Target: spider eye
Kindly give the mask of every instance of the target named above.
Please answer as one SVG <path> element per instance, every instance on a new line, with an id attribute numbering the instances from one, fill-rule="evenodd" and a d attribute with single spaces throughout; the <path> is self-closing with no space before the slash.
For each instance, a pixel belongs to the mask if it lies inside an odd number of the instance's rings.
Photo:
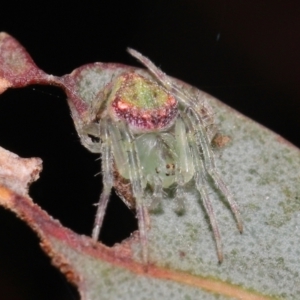
<path id="1" fill-rule="evenodd" d="M 169 164 L 167 164 L 166 167 L 166 171 L 165 175 L 168 176 L 175 175 L 175 164 L 171 163 Z"/>

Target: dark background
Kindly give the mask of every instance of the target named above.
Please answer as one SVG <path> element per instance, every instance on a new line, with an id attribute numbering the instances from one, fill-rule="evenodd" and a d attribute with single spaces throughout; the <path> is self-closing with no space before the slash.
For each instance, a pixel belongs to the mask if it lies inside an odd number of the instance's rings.
<path id="1" fill-rule="evenodd" d="M 148 1 L 49 1 L 45 2 L 13 1 L 1 5 L 0 30 L 12 35 L 24 45 L 39 67 L 50 74 L 63 75 L 86 63 L 98 61 L 107 62 L 117 62 L 138 66 L 137 62 L 124 51 L 129 46 L 142 52 L 169 74 L 203 89 L 248 116 L 277 132 L 296 145 L 300 147 L 300 83 L 300 1 L 183 0 L 179 1 L 156 0 Z M 17 90 L 6 91 L 0 98 L 0 145 L 24 157 L 38 156 L 44 160 L 44 168 L 40 180 L 32 185 L 30 192 L 35 201 L 66 226 L 82 234 L 90 234 L 95 210 L 92 204 L 97 202 L 101 187 L 101 176 L 95 177 L 100 165 L 96 158 L 81 146 L 73 125 L 63 92 L 54 87 L 35 86 Z M 0 299 L 78 299 L 78 293 L 51 264 L 38 245 L 38 240 L 28 227 L 8 212 L 0 208 Z M 136 228 L 135 217 L 115 196 L 108 210 L 101 238 L 108 245 L 119 242 Z"/>

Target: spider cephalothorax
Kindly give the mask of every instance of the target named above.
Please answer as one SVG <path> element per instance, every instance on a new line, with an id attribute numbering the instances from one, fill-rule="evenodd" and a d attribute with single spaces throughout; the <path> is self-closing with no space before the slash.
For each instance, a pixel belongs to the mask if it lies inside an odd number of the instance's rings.
<path id="1" fill-rule="evenodd" d="M 163 190 L 168 188 L 172 185 L 176 185 L 176 198 L 179 209 L 183 206 L 185 195 L 184 186 L 193 179 L 210 220 L 211 225 L 216 242 L 218 258 L 221 263 L 223 259 L 221 240 L 216 220 L 206 187 L 208 176 L 212 179 L 216 186 L 226 198 L 237 221 L 238 228 L 242 233 L 242 224 L 237 206 L 230 192 L 215 166 L 214 155 L 211 147 L 212 131 L 210 127 L 212 120 L 212 113 L 208 104 L 202 101 L 200 92 L 193 93 L 183 90 L 177 82 L 164 74 L 150 61 L 135 50 L 129 49 L 130 54 L 140 60 L 147 68 L 149 72 L 146 77 L 135 71 L 122 73 L 115 77 L 107 86 L 104 91 L 100 91 L 96 99 L 98 109 L 95 120 L 82 128 L 80 137 L 90 135 L 99 138 L 99 142 L 82 143 L 93 152 L 100 152 L 102 157 L 103 190 L 99 202 L 93 233 L 93 238 L 97 241 L 102 224 L 111 189 L 115 188 L 127 205 L 135 207 L 137 216 L 144 263 L 148 263 L 147 234 L 149 223 L 147 215 L 148 211 L 145 202 L 147 187 L 151 187 L 153 194 L 152 206 L 156 206 L 163 197 Z"/>

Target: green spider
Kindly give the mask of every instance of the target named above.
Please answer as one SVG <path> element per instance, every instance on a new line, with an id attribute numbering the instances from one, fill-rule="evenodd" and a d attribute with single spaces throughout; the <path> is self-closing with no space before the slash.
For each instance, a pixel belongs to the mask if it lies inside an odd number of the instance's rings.
<path id="1" fill-rule="evenodd" d="M 147 67 L 148 71 L 124 71 L 106 86 L 104 90 L 99 92 L 94 102 L 96 117 L 93 122 L 83 127 L 79 133 L 84 146 L 93 152 L 101 153 L 102 161 L 103 188 L 98 205 L 92 237 L 97 242 L 110 196 L 113 187 L 129 207 L 135 206 L 137 216 L 143 263 L 148 264 L 148 239 L 147 235 L 149 227 L 148 208 L 145 203 L 147 186 L 153 190 L 152 200 L 152 208 L 157 206 L 163 197 L 163 191 L 176 183 L 176 199 L 179 208 L 183 207 L 185 195 L 184 186 L 193 179 L 209 218 L 215 240 L 219 262 L 223 261 L 223 255 L 220 235 L 217 222 L 207 190 L 207 179 L 211 178 L 217 187 L 226 198 L 236 219 L 239 231 L 242 232 L 243 226 L 236 202 L 215 166 L 214 155 L 211 144 L 214 131 L 210 130 L 213 116 L 212 110 L 203 99 L 200 91 L 191 93 L 185 90 L 173 79 L 167 76 L 148 59 L 133 49 L 128 49 L 129 53 Z M 98 139 L 90 139 L 91 135 Z"/>

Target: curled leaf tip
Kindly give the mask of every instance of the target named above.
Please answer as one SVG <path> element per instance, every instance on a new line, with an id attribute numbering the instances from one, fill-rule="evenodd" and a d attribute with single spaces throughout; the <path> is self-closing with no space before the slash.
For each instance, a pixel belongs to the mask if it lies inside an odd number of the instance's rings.
<path id="1" fill-rule="evenodd" d="M 16 193 L 20 195 L 25 195 L 28 189 L 28 185 L 39 178 L 39 174 L 42 169 L 42 160 L 38 158 L 21 158 L 15 154 L 4 149 L 0 147 L 0 184 L 10 189 Z"/>
<path id="2" fill-rule="evenodd" d="M 7 89 L 10 87 L 12 87 L 12 86 L 11 82 L 10 82 L 4 78 L 0 78 L 0 94 L 1 94 Z"/>

